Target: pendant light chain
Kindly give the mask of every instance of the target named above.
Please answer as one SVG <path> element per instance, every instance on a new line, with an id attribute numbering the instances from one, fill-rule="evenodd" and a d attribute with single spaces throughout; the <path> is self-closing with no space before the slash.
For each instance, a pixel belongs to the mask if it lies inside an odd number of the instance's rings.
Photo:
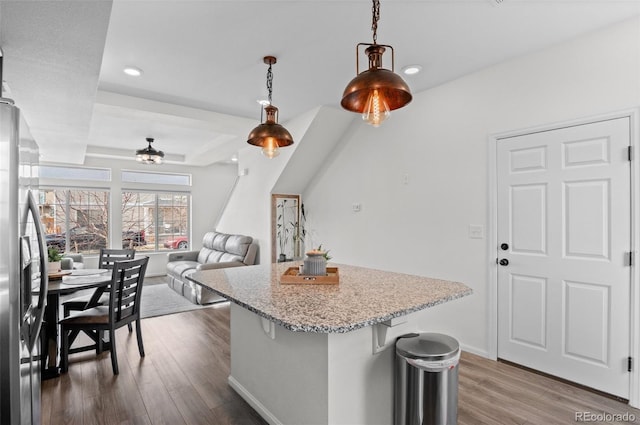
<path id="1" fill-rule="evenodd" d="M 372 13 L 372 24 L 371 28 L 373 32 L 373 44 L 377 44 L 377 33 L 378 21 L 380 18 L 380 1 L 378 0 L 373 0 Z"/>
<path id="2" fill-rule="evenodd" d="M 272 103 L 272 93 L 273 79 L 272 66 L 270 63 L 268 69 L 267 73 L 267 77 L 266 86 L 268 90 L 268 99 L 270 106 Z"/>

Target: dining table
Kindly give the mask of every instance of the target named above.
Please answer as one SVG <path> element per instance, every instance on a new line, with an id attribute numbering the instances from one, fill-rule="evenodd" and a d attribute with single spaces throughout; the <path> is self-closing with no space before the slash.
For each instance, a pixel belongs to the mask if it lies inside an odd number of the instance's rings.
<path id="1" fill-rule="evenodd" d="M 47 303 L 45 308 L 44 321 L 41 331 L 41 368 L 43 380 L 58 377 L 60 373 L 60 349 L 61 345 L 59 325 L 60 315 L 60 304 L 62 296 L 89 289 L 95 290 L 85 308 L 96 307 L 101 296 L 105 291 L 112 279 L 111 270 L 107 269 L 76 269 L 49 273 L 49 282 L 47 296 Z"/>

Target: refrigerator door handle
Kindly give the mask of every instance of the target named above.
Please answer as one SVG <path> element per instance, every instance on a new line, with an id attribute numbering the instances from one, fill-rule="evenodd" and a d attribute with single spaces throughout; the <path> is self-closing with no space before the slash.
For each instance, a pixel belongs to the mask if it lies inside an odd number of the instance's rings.
<path id="1" fill-rule="evenodd" d="M 48 290 L 47 255 L 47 251 L 44 228 L 41 222 L 37 204 L 31 190 L 28 190 L 26 214 L 31 214 L 34 222 L 40 253 L 39 258 L 39 264 L 40 278 L 38 304 L 32 309 L 34 319 L 29 338 L 29 349 L 32 350 L 38 340 L 39 333 L 41 328 L 44 316 Z M 28 222 L 25 217 L 24 223 Z"/>

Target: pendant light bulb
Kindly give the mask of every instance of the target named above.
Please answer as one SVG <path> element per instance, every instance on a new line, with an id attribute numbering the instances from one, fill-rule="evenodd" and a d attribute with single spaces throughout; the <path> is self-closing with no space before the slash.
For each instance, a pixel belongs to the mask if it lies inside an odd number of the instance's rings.
<path id="1" fill-rule="evenodd" d="M 277 157 L 280 153 L 277 140 L 271 137 L 265 139 L 262 149 L 262 154 L 266 157 L 270 159 Z"/>
<path id="2" fill-rule="evenodd" d="M 387 119 L 390 114 L 390 110 L 385 98 L 381 95 L 377 89 L 373 89 L 370 94 L 365 104 L 365 108 L 362 114 L 362 119 L 374 127 L 379 127 L 381 123 Z"/>

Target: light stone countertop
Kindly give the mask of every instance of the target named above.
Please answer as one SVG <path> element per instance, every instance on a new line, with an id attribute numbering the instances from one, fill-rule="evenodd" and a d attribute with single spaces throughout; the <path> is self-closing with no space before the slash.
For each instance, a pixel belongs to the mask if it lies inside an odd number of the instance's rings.
<path id="1" fill-rule="evenodd" d="M 280 284 L 280 277 L 288 267 L 297 267 L 300 262 L 238 267 L 200 271 L 190 274 L 189 279 L 243 307 L 292 331 L 323 333 L 343 333 L 382 322 L 472 294 L 472 290 L 462 283 L 346 265 L 329 263 L 329 267 L 339 267 L 340 284 L 334 285 L 298 284 Z"/>

